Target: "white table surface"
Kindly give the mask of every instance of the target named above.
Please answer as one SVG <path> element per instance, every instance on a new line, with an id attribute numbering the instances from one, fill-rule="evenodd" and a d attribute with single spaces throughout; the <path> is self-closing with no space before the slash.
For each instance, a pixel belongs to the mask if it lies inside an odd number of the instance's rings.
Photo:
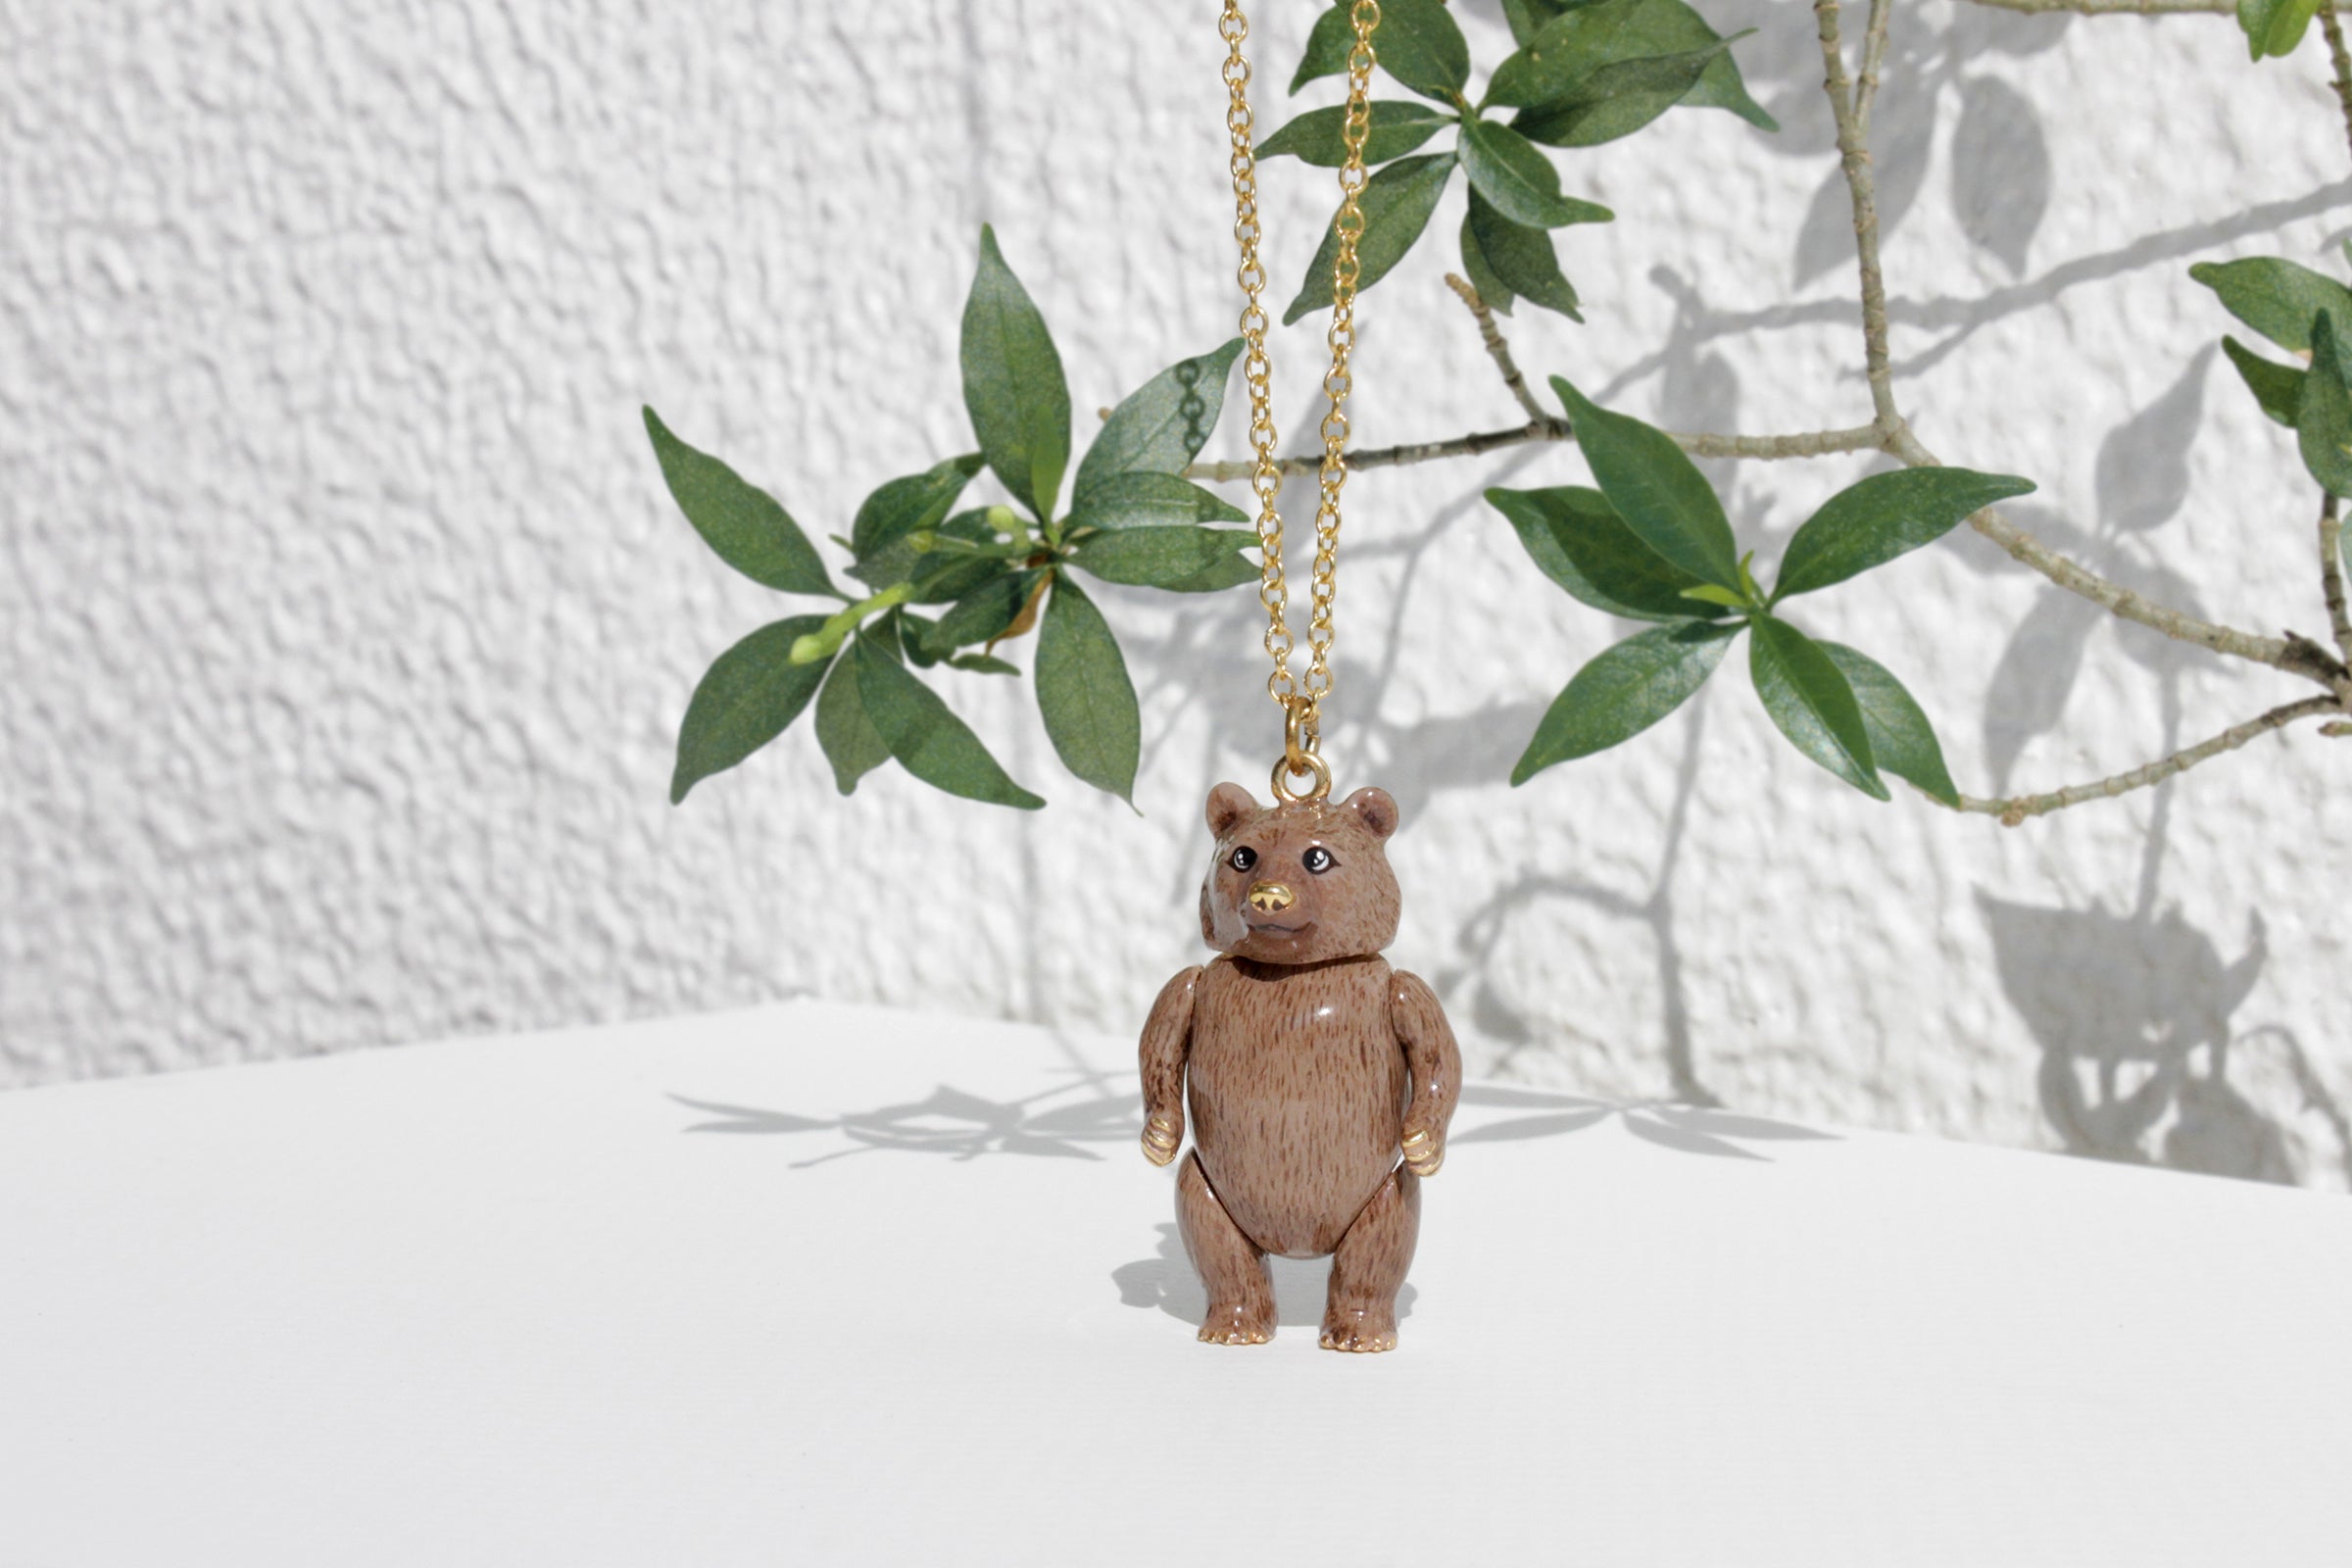
<path id="1" fill-rule="evenodd" d="M 1196 1345 L 1197 1289 L 1173 1243 L 1171 1175 L 1141 1160 L 1128 1044 L 1000 1024 L 806 1004 L 715 1016 L 0 1095 L 0 1565 L 976 1563 L 1907 1565 L 2352 1563 L 2352 1205 L 2337 1198 L 2061 1158 L 1474 1086 L 1426 1206 L 1399 1351 L 1361 1358 L 1316 1348 L 1321 1264 L 1279 1265 L 1283 1332 L 1264 1348 Z"/>

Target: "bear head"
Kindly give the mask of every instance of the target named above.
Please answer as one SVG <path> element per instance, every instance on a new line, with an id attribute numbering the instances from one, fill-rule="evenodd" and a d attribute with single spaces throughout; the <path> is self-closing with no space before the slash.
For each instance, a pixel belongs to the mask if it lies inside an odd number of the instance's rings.
<path id="1" fill-rule="evenodd" d="M 1398 808 L 1386 791 L 1362 788 L 1343 802 L 1305 801 L 1262 808 L 1242 786 L 1223 782 L 1208 796 L 1205 818 L 1217 844 L 1200 898 L 1202 934 L 1206 944 L 1233 956 L 1292 966 L 1378 953 L 1396 938 L 1401 898 L 1383 846 L 1398 825 Z"/>

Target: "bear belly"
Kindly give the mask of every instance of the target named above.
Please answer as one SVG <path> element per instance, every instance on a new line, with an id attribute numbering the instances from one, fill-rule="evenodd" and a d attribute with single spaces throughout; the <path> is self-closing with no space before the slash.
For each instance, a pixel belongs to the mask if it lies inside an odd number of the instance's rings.
<path id="1" fill-rule="evenodd" d="M 1209 965 L 1199 982 L 1187 1066 L 1195 1145 L 1211 1188 L 1229 1216 L 1259 1248 L 1282 1256 L 1327 1255 L 1396 1165 L 1410 1074 L 1390 1020 L 1391 970 L 1383 958 L 1368 956 L 1293 968 L 1225 957 Z"/>

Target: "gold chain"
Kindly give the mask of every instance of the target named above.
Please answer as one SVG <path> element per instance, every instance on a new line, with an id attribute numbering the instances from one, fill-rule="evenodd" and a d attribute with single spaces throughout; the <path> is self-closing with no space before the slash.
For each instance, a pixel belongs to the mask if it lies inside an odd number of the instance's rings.
<path id="1" fill-rule="evenodd" d="M 1325 449 L 1318 476 L 1315 557 L 1310 586 L 1309 662 L 1302 680 L 1289 669 L 1296 642 L 1287 624 L 1288 589 L 1283 561 L 1283 522 L 1277 505 L 1281 484 L 1271 405 L 1271 374 L 1264 340 L 1268 319 L 1260 298 L 1266 277 L 1259 259 L 1252 113 L 1246 94 L 1252 71 L 1242 49 L 1250 27 L 1238 0 L 1225 0 L 1218 27 L 1230 49 L 1222 74 L 1229 90 L 1228 122 L 1240 263 L 1237 277 L 1246 297 L 1239 324 L 1247 345 L 1243 366 L 1251 407 L 1252 486 L 1258 501 L 1257 531 L 1261 546 L 1260 599 L 1269 619 L 1264 645 L 1274 664 L 1266 689 L 1287 714 L 1285 756 L 1274 768 L 1273 791 L 1281 801 L 1323 798 L 1330 791 L 1330 770 L 1319 755 L 1319 705 L 1333 688 L 1328 657 L 1335 637 L 1336 563 L 1348 424 L 1344 406 L 1350 387 L 1349 360 L 1354 344 L 1353 304 L 1360 271 L 1356 249 L 1365 221 L 1357 199 L 1367 179 L 1363 157 L 1369 126 L 1369 81 L 1376 63 L 1371 38 L 1382 18 L 1377 0 L 1354 0 L 1349 16 L 1355 38 L 1348 62 L 1348 95 L 1342 127 L 1346 159 L 1338 176 L 1343 198 L 1334 221 L 1333 318 L 1326 334 L 1332 363 L 1322 384 L 1329 406 L 1319 427 Z M 1290 787 L 1296 777 L 1312 781 L 1304 792 Z"/>

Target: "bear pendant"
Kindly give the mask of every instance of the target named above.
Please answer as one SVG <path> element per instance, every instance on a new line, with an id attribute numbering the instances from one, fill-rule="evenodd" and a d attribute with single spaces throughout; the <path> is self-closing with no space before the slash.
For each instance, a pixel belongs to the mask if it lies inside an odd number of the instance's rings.
<path id="1" fill-rule="evenodd" d="M 1459 1087 L 1459 1051 L 1432 989 L 1379 956 L 1397 932 L 1400 895 L 1383 846 L 1398 825 L 1397 806 L 1385 791 L 1365 787 L 1339 803 L 1314 798 L 1262 808 L 1243 787 L 1225 782 L 1209 793 L 1205 816 L 1216 846 L 1200 901 L 1202 937 L 1221 956 L 1174 976 L 1153 1004 L 1140 1043 L 1147 1157 L 1163 1166 L 1176 1158 L 1190 1112 L 1194 1146 L 1179 1169 L 1177 1207 L 1182 1241 L 1209 1298 L 1199 1339 L 1224 1345 L 1265 1344 L 1277 1325 L 1265 1255 L 1334 1258 L 1320 1342 L 1328 1349 L 1381 1352 L 1396 1346 L 1396 1300 L 1416 1246 L 1420 1180 L 1438 1173 Z"/>

